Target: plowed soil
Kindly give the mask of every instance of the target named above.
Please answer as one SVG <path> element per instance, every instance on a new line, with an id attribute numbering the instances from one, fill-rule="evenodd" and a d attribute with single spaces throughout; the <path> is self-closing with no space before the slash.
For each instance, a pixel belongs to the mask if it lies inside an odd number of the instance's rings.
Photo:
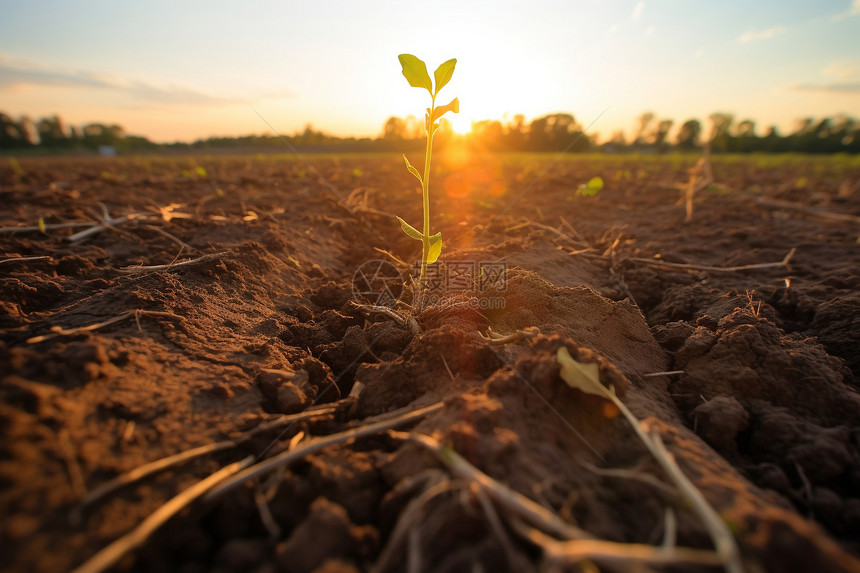
<path id="1" fill-rule="evenodd" d="M 707 528 L 677 492 L 628 423 L 609 403 L 568 387 L 559 376 L 556 350 L 565 345 L 580 362 L 599 362 L 602 381 L 653 430 L 732 533 L 748 571 L 860 571 L 860 168 L 855 163 L 796 158 L 784 161 L 714 159 L 714 185 L 696 194 L 693 220 L 686 223 L 680 188 L 696 158 L 563 158 L 490 155 L 477 157 L 450 152 L 433 166 L 432 224 L 445 243 L 430 306 L 416 313 L 407 279 L 421 245 L 401 232 L 394 213 L 421 228 L 421 193 L 398 157 L 311 156 L 308 163 L 285 157 L 30 159 L 0 167 L 0 548 L 3 571 L 68 571 L 133 529 L 173 497 L 219 469 L 251 455 L 259 462 L 341 432 L 442 403 L 418 420 L 295 456 L 255 478 L 195 500 L 112 566 L 118 571 L 545 571 L 556 556 L 507 508 L 402 432 L 431 436 L 492 478 L 599 540 L 659 546 L 674 522 L 678 547 L 713 549 Z M 170 466 L 98 497 L 86 496 L 119 475 L 166 456 L 230 440 L 213 451 Z M 598 174 L 607 184 L 595 197 L 577 193 L 578 187 Z M 594 557 L 601 570 L 629 570 L 625 563 Z M 392 307 L 398 317 L 354 305 L 355 301 Z M 495 344 L 482 337 L 520 332 L 520 339 Z M 681 564 L 652 566 L 659 570 L 720 570 Z"/>

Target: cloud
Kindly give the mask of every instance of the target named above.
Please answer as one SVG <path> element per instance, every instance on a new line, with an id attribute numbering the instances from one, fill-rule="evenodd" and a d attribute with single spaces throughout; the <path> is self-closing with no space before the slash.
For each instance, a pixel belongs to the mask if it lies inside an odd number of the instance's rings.
<path id="1" fill-rule="evenodd" d="M 106 74 L 100 74 L 84 70 L 52 68 L 36 62 L 13 58 L 6 54 L 0 54 L 0 92 L 17 88 L 39 86 L 110 90 L 127 95 L 134 100 L 159 103 L 196 104 L 217 104 L 242 102 L 241 99 L 216 96 L 184 86 L 168 85 L 161 85 L 135 80 L 129 80 Z"/>
<path id="2" fill-rule="evenodd" d="M 790 88 L 795 91 L 816 92 L 822 92 L 834 94 L 860 94 L 860 81 L 856 82 L 848 82 L 824 84 L 796 84 Z"/>
<path id="3" fill-rule="evenodd" d="M 860 60 L 840 60 L 829 65 L 822 70 L 823 75 L 839 80 L 852 80 L 856 79 L 860 80 Z"/>
<path id="4" fill-rule="evenodd" d="M 634 21 L 638 21 L 641 17 L 645 7 L 645 3 L 644 0 L 640 0 L 635 6 L 632 12 L 631 17 Z"/>
<path id="5" fill-rule="evenodd" d="M 834 21 L 838 21 L 847 18 L 860 15 L 860 0 L 853 0 L 851 7 L 847 10 L 838 14 L 836 14 L 833 18 Z"/>
<path id="6" fill-rule="evenodd" d="M 753 41 L 764 40 L 772 38 L 779 35 L 784 34 L 788 31 L 788 28 L 784 26 L 778 26 L 762 30 L 749 30 L 740 35 L 737 40 L 740 43 L 745 43 Z"/>
<path id="7" fill-rule="evenodd" d="M 842 60 L 834 62 L 827 66 L 821 71 L 821 75 L 830 79 L 830 81 L 819 83 L 804 83 L 791 86 L 791 89 L 795 91 L 808 91 L 821 92 L 833 94 L 851 94 L 860 93 L 860 60 Z"/>
<path id="8" fill-rule="evenodd" d="M 15 59 L 5 54 L 0 54 L 0 89 L 29 85 L 98 88 L 108 88 L 115 86 L 109 77 L 87 72 L 75 71 L 53 70 L 36 63 Z"/>
<path id="9" fill-rule="evenodd" d="M 144 82 L 136 81 L 127 83 L 118 89 L 126 92 L 137 100 L 160 103 L 197 104 L 244 103 L 248 101 L 241 98 L 216 96 L 182 86 L 169 85 L 165 86 L 158 86 Z"/>

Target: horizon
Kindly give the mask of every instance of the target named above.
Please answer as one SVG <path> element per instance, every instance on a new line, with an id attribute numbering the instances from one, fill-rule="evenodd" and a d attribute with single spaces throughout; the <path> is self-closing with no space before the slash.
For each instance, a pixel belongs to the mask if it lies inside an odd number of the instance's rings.
<path id="1" fill-rule="evenodd" d="M 379 137 L 387 117 L 420 116 L 428 104 L 426 92 L 410 87 L 401 74 L 397 54 L 411 53 L 426 61 L 429 71 L 451 56 L 459 59 L 453 79 L 439 95 L 444 101 L 458 96 L 462 113 L 452 118 L 459 133 L 478 120 L 510 121 L 515 113 L 525 115 L 526 122 L 551 113 L 569 113 L 604 142 L 621 129 L 628 135 L 643 112 L 674 121 L 673 134 L 686 119 L 705 121 L 712 112 L 732 113 L 736 120 L 753 119 L 759 134 L 772 124 L 786 134 L 804 117 L 860 116 L 860 0 L 830 0 L 813 6 L 800 2 L 764 2 L 751 6 L 732 0 L 719 5 L 641 0 L 569 5 L 553 1 L 487 3 L 434 2 L 433 21 L 423 22 L 419 3 L 376 0 L 359 5 L 339 0 L 306 5 L 258 2 L 253 5 L 188 2 L 176 6 L 160 1 L 139 5 L 92 0 L 68 6 L 55 1 L 40 4 L 38 12 L 26 5 L 0 0 L 5 17 L 0 24 L 0 111 L 35 119 L 58 114 L 66 124 L 117 123 L 127 132 L 161 143 L 271 133 L 291 135 L 310 125 L 316 131 L 339 137 Z"/>

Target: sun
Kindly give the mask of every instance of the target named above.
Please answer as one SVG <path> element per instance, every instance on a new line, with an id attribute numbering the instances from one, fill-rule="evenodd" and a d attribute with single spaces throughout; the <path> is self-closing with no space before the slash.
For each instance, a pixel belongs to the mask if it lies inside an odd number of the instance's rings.
<path id="1" fill-rule="evenodd" d="M 449 119 L 453 131 L 458 134 L 465 135 L 471 131 L 472 119 L 468 117 L 457 114 L 453 114 Z"/>

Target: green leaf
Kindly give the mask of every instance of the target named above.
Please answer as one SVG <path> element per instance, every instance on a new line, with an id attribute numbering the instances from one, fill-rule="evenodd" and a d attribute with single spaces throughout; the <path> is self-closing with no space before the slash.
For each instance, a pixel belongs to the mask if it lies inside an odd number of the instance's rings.
<path id="1" fill-rule="evenodd" d="M 434 121 L 439 118 L 446 113 L 450 111 L 454 113 L 459 113 L 459 100 L 455 97 L 451 102 L 443 106 L 436 107 L 433 112 L 432 118 Z"/>
<path id="2" fill-rule="evenodd" d="M 416 229 L 410 225 L 404 220 L 398 216 L 394 216 L 399 220 L 402 229 L 407 235 L 416 240 L 423 241 L 423 235 Z"/>
<path id="3" fill-rule="evenodd" d="M 441 231 L 430 237 L 430 246 L 427 260 L 427 264 L 432 264 L 436 262 L 441 254 L 442 246 L 441 235 Z"/>
<path id="4" fill-rule="evenodd" d="M 423 179 L 421 175 L 416 168 L 412 166 L 405 154 L 403 156 L 407 168 L 423 185 Z"/>
<path id="5" fill-rule="evenodd" d="M 408 54 L 400 54 L 398 58 L 402 66 L 402 73 L 412 87 L 422 87 L 428 90 L 432 95 L 432 82 L 428 73 L 425 63 L 414 55 Z"/>
<path id="6" fill-rule="evenodd" d="M 597 194 L 603 188 L 604 184 L 602 177 L 597 176 L 588 181 L 588 183 L 580 185 L 579 193 L 584 196 L 593 196 Z"/>
<path id="7" fill-rule="evenodd" d="M 436 87 L 435 88 L 435 94 L 437 94 L 450 80 L 453 74 L 457 59 L 450 59 L 442 64 L 435 70 L 434 74 Z"/>
<path id="8" fill-rule="evenodd" d="M 585 393 L 599 396 L 604 398 L 611 399 L 609 390 L 600 383 L 599 378 L 599 367 L 597 363 L 581 363 L 573 359 L 566 347 L 560 347 L 557 352 L 557 360 L 561 367 L 560 376 L 568 385 Z"/>

